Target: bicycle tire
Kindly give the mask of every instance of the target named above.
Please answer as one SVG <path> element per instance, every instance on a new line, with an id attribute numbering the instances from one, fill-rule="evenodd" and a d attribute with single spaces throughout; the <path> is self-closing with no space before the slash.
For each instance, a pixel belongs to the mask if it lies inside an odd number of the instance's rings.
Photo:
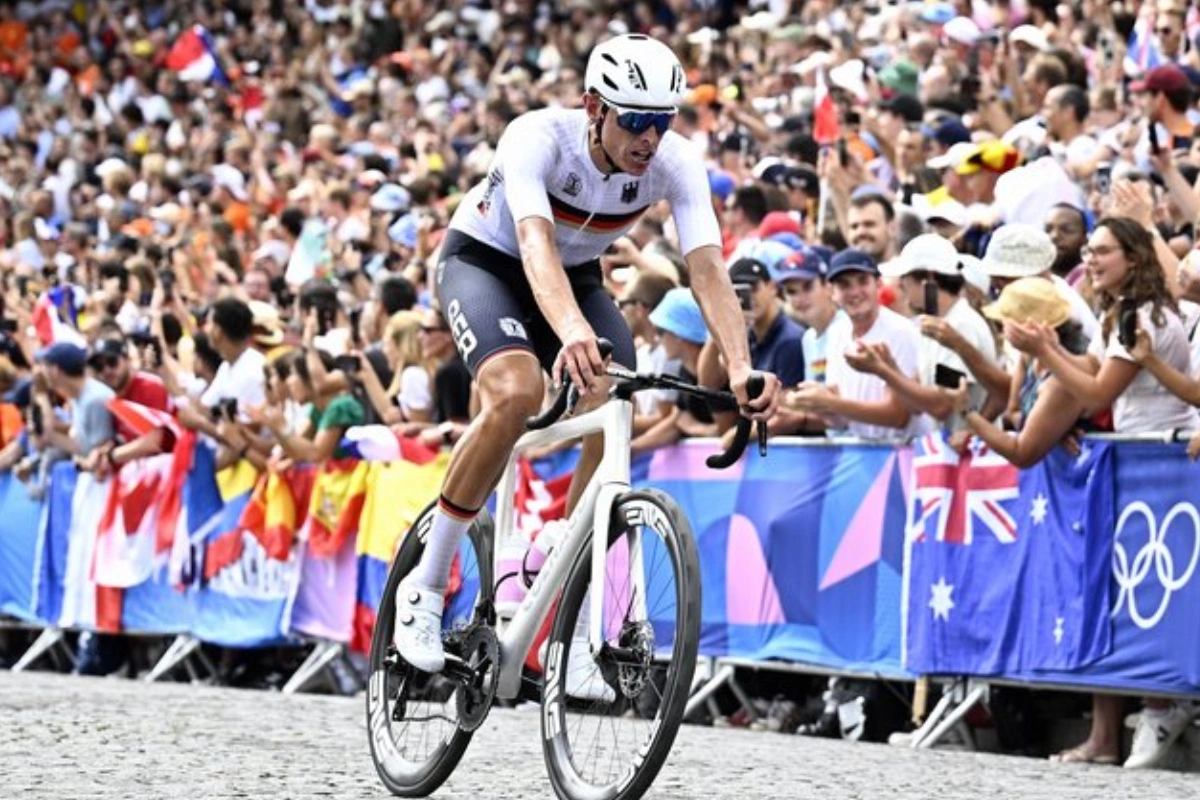
<path id="1" fill-rule="evenodd" d="M 436 791 L 452 773 L 462 757 L 473 734 L 458 726 L 453 691 L 442 704 L 454 720 L 453 726 L 428 757 L 416 760 L 406 759 L 393 731 L 391 692 L 398 679 L 386 663 L 395 621 L 395 594 L 400 583 L 418 564 L 432 520 L 435 503 L 431 503 L 418 517 L 404 537 L 394 557 L 377 613 L 370 651 L 368 689 L 366 693 L 367 728 L 371 756 L 381 781 L 392 794 L 404 797 L 424 797 Z M 478 571 L 478 596 L 467 606 L 469 598 L 453 601 L 443 626 L 456 624 L 450 613 L 462 605 L 470 614 L 481 598 L 491 601 L 494 589 L 492 547 L 493 522 L 487 511 L 483 510 L 472 524 L 460 548 L 460 564 L 465 587 L 471 579 L 462 565 L 465 547 L 473 550 L 474 563 Z M 439 678 L 418 673 L 418 679 L 435 698 Z M 401 725 L 410 721 L 407 714 Z"/>
<path id="2" fill-rule="evenodd" d="M 564 800 L 636 800 L 651 786 L 668 755 L 681 724 L 694 673 L 699 641 L 701 603 L 699 558 L 689 522 L 674 500 L 661 491 L 650 489 L 627 492 L 617 499 L 610 524 L 604 624 L 606 642 L 615 637 L 623 644 L 627 631 L 645 630 L 629 617 L 634 605 L 635 584 L 618 582 L 621 540 L 634 528 L 657 534 L 661 545 L 642 544 L 640 549 L 644 572 L 649 572 L 660 556 L 665 555 L 674 580 L 672 620 L 659 618 L 661 578 L 648 577 L 650 591 L 645 592 L 646 617 L 651 627 L 649 669 L 661 670 L 661 692 L 656 681 L 643 679 L 643 686 L 632 698 L 626 694 L 626 675 L 620 667 L 583 664 L 608 673 L 604 679 L 613 691 L 615 702 L 584 705 L 577 733 L 589 716 L 600 710 L 598 729 L 608 719 L 616 749 L 622 749 L 616 725 L 650 716 L 646 738 L 637 749 L 630 749 L 617 777 L 597 783 L 581 775 L 579 761 L 586 767 L 587 753 L 576 759 L 570 714 L 580 703 L 570 695 L 568 671 L 573 640 L 584 646 L 576 627 L 591 583 L 591 534 L 569 574 L 546 649 L 543 689 L 542 726 L 543 750 L 550 779 L 557 795 Z M 670 627 L 672 641 L 665 666 L 656 666 L 654 641 Z M 624 561 L 633 565 L 627 538 Z M 628 595 L 628 606 L 621 608 L 624 596 Z M 620 677 L 612 686 L 614 670 Z"/>

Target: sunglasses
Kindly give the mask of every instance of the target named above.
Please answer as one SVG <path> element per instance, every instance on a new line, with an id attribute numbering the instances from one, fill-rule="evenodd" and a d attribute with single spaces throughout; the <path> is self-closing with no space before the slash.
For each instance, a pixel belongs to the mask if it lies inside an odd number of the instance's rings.
<path id="1" fill-rule="evenodd" d="M 617 112 L 617 123 L 620 128 L 634 135 L 639 135 L 644 133 L 652 127 L 656 130 L 659 136 L 664 135 L 670 128 L 675 117 L 675 112 L 642 112 L 628 111 L 626 112 Z"/>
<path id="2" fill-rule="evenodd" d="M 1154 30 L 1160 36 L 1168 36 L 1172 35 L 1177 32 L 1174 28 L 1170 27 L 1161 27 Z"/>
<path id="3" fill-rule="evenodd" d="M 95 358 L 90 361 L 90 365 L 96 372 L 114 368 L 119 364 L 120 359 L 115 356 L 109 356 L 105 357 L 99 357 Z"/>
<path id="4" fill-rule="evenodd" d="M 439 326 L 428 326 L 422 325 L 419 330 L 423 333 L 430 334 L 440 332 L 448 332 L 450 328 Z"/>
<path id="5" fill-rule="evenodd" d="M 647 305 L 638 299 L 626 298 L 628 299 L 622 299 L 617 302 L 618 308 L 623 309 L 638 305 Z"/>

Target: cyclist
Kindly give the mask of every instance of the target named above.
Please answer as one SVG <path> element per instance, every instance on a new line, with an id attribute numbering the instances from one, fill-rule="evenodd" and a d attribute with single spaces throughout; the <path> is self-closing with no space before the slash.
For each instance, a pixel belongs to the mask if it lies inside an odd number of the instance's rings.
<path id="1" fill-rule="evenodd" d="M 502 136 L 488 175 L 465 196 L 450 225 L 436 271 L 436 292 L 458 350 L 477 381 L 482 408 L 455 446 L 421 562 L 398 588 L 395 645 L 407 662 L 417 669 L 436 673 L 445 666 L 440 630 L 445 588 L 458 544 L 496 484 L 528 417 L 538 412 L 544 396 L 543 369 L 558 377 L 565 372 L 583 394 L 579 410 L 594 408 L 604 401 L 607 383 L 596 337 L 613 342 L 615 362 L 634 369 L 635 349 L 629 327 L 603 287 L 598 257 L 653 204 L 664 199 L 670 203 L 694 292 L 727 366 L 732 388 L 745 413 L 764 420 L 775 410 L 778 381 L 768 375 L 764 392 L 752 402 L 745 391 L 751 367 L 742 315 L 722 260 L 720 230 L 713 211 L 706 171 L 699 151 L 670 129 L 686 86 L 683 68 L 669 47 L 644 35 L 628 34 L 604 41 L 591 52 L 586 69 L 583 108 L 533 110 L 512 121 Z M 603 454 L 598 434 L 585 440 L 568 503 L 572 508 Z"/>

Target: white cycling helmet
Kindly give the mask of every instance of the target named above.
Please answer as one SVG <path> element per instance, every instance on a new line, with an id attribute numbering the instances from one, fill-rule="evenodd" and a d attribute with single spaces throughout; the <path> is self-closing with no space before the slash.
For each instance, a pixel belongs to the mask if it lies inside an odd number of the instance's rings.
<path id="1" fill-rule="evenodd" d="M 595 93 L 608 104 L 622 111 L 676 111 L 686 89 L 686 81 L 682 66 L 673 51 L 665 44 L 642 34 L 626 34 L 609 39 L 595 47 L 588 60 L 585 81 L 587 91 Z"/>

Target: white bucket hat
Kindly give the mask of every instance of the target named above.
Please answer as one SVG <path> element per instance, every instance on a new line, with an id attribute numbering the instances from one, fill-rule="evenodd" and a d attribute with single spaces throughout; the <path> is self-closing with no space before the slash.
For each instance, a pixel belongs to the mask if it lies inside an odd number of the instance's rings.
<path id="1" fill-rule="evenodd" d="M 1040 275 L 1050 269 L 1057 255 L 1057 251 L 1049 235 L 1039 228 L 1028 224 L 1014 223 L 999 228 L 992 236 L 983 259 L 983 265 L 989 276 L 1011 278 L 1030 277 Z"/>

